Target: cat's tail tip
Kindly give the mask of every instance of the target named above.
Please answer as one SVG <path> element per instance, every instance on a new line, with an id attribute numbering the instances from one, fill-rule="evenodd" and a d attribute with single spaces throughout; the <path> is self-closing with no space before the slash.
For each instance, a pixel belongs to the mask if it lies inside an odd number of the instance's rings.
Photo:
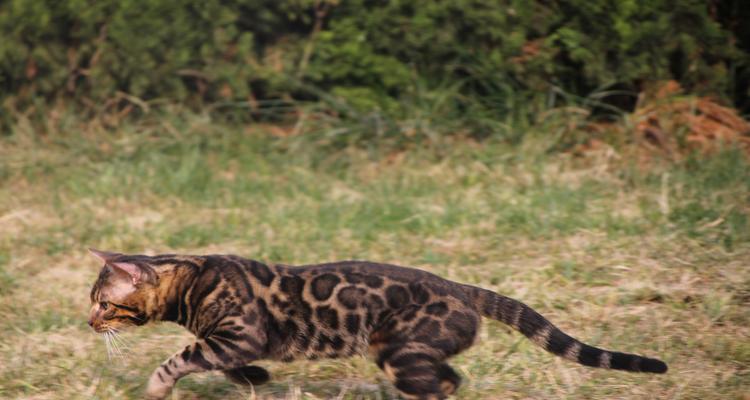
<path id="1" fill-rule="evenodd" d="M 668 372 L 668 367 L 666 363 L 660 360 L 650 358 L 642 357 L 640 365 L 640 371 L 643 372 L 662 374 Z"/>

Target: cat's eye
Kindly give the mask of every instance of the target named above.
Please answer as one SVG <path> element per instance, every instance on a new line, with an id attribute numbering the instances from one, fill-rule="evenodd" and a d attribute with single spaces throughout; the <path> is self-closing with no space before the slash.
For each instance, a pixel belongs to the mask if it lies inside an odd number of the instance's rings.
<path id="1" fill-rule="evenodd" d="M 100 302 L 99 304 L 101 309 L 103 310 L 107 310 L 108 306 L 108 303 L 106 302 Z"/>

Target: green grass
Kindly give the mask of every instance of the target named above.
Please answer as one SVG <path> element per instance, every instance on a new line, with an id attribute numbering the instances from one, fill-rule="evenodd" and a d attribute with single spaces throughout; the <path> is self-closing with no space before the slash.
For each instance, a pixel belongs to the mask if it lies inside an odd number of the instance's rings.
<path id="1" fill-rule="evenodd" d="M 175 325 L 148 326 L 127 333 L 129 356 L 108 361 L 103 341 L 86 327 L 89 289 L 97 274 L 97 263 L 86 254 L 86 247 L 132 252 L 234 253 L 271 262 L 308 263 L 355 258 L 417 266 L 454 280 L 479 285 L 524 300 L 578 338 L 608 348 L 657 356 L 670 363 L 670 372 L 662 377 L 590 369 L 556 359 L 497 322 L 484 323 L 478 344 L 452 361 L 466 380 L 456 398 L 601 398 L 745 399 L 750 389 L 750 208 L 750 163 L 736 150 L 645 171 L 616 158 L 548 155 L 532 136 L 521 144 L 453 142 L 434 148 L 415 148 L 402 153 L 363 149 L 326 150 L 310 138 L 279 139 L 244 127 L 216 125 L 198 116 L 159 117 L 142 124 L 127 124 L 117 129 L 70 128 L 49 137 L 20 127 L 0 143 L 0 398 L 138 398 L 153 367 L 191 340 L 189 334 Z M 287 364 L 260 362 L 271 369 L 275 382 L 254 389 L 258 398 L 389 398 L 395 392 L 371 361 L 356 358 Z M 215 373 L 191 376 L 180 382 L 174 398 L 253 398 L 251 391 L 237 388 Z"/>

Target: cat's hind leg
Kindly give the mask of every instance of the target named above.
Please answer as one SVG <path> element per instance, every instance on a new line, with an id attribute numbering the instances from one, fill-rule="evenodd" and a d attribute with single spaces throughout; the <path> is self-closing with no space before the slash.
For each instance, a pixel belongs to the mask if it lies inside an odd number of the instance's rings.
<path id="1" fill-rule="evenodd" d="M 233 383 L 241 385 L 260 385 L 266 383 L 270 380 L 270 373 L 264 368 L 252 365 L 248 365 L 223 371 L 224 375 Z"/>
<path id="2" fill-rule="evenodd" d="M 418 343 L 405 343 L 403 344 L 391 344 L 378 354 L 377 364 L 385 373 L 403 398 L 410 400 L 443 400 L 446 396 L 441 387 L 438 368 L 443 362 L 439 359 L 440 355 L 428 347 Z"/>
<path id="3" fill-rule="evenodd" d="M 438 366 L 437 370 L 438 378 L 440 382 L 440 388 L 444 394 L 450 396 L 456 392 L 461 383 L 461 377 L 457 374 L 455 370 L 445 363 L 443 363 Z"/>
<path id="4" fill-rule="evenodd" d="M 440 302 L 430 312 L 425 309 L 423 313 L 409 311 L 393 315 L 388 323 L 371 335 L 370 348 L 375 355 L 377 364 L 386 374 L 404 398 L 423 400 L 440 400 L 456 392 L 461 380 L 460 376 L 449 366 L 445 363 L 446 359 L 470 347 L 476 336 L 480 320 L 478 314 L 459 303 Z"/>

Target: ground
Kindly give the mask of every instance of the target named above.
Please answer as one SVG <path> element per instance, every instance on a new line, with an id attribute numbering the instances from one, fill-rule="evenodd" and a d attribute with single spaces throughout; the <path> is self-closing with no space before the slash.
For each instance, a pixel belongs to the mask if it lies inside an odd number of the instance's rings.
<path id="1" fill-rule="evenodd" d="M 0 140 L 0 397 L 39 399 L 139 399 L 149 374 L 157 365 L 192 339 L 181 327 L 165 324 L 145 327 L 123 334 L 127 346 L 122 357 L 108 358 L 104 341 L 86 326 L 90 287 L 100 268 L 85 248 L 130 252 L 232 253 L 269 262 L 308 263 L 361 258 L 421 268 L 457 281 L 485 287 L 526 302 L 576 338 L 601 347 L 661 358 L 671 367 L 666 375 L 634 374 L 587 368 L 555 358 L 498 322 L 485 320 L 476 346 L 451 361 L 465 380 L 457 399 L 616 399 L 750 399 L 750 244 L 749 222 L 750 168 L 738 152 L 649 169 L 627 163 L 612 149 L 579 157 L 545 153 L 530 146 L 495 143 L 455 143 L 439 150 L 421 149 L 383 154 L 370 150 L 315 150 L 315 146 L 229 127 L 217 127 L 199 119 L 176 127 L 161 125 L 43 136 L 21 132 Z M 273 383 L 252 389 L 235 387 L 218 374 L 192 375 L 180 381 L 172 399 L 336 398 L 388 399 L 395 391 L 372 362 L 360 358 L 286 364 L 259 362 L 273 373 Z"/>

